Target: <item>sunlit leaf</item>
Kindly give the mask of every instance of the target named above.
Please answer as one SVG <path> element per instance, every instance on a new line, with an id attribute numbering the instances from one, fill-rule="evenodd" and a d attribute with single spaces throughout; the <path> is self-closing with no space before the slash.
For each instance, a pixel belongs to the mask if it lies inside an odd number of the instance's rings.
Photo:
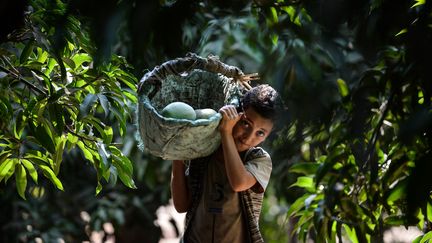
<path id="1" fill-rule="evenodd" d="M 102 189 L 102 186 L 100 182 L 98 180 L 97 186 L 95 191 L 95 195 L 98 195 Z"/>
<path id="2" fill-rule="evenodd" d="M 432 206 L 430 202 L 427 203 L 427 207 L 426 209 L 427 211 L 426 215 L 428 220 L 432 222 Z"/>
<path id="3" fill-rule="evenodd" d="M 417 7 L 426 3 L 426 0 L 415 0 L 416 3 L 414 5 L 413 4 L 411 8 Z"/>
<path id="4" fill-rule="evenodd" d="M 62 59 L 65 64 L 70 68 L 73 70 L 77 69 L 76 68 L 76 65 L 74 61 L 71 59 L 67 57 L 63 57 Z"/>
<path id="5" fill-rule="evenodd" d="M 66 142 L 66 138 L 65 136 L 61 136 L 56 140 L 58 140 L 57 142 L 56 151 L 53 162 L 54 164 L 54 172 L 57 176 L 60 170 L 60 166 L 62 162 L 63 158 L 64 149 Z"/>
<path id="6" fill-rule="evenodd" d="M 112 142 L 113 136 L 113 131 L 112 127 L 108 126 L 105 126 L 104 131 L 104 136 L 103 134 L 104 140 L 104 141 L 106 144 L 110 144 Z"/>
<path id="7" fill-rule="evenodd" d="M 405 196 L 407 184 L 407 180 L 403 180 L 399 182 L 398 181 L 397 185 L 392 188 L 388 197 L 387 198 L 387 203 L 391 204 L 396 201 L 400 199 Z"/>
<path id="8" fill-rule="evenodd" d="M 359 242 L 357 237 L 355 228 L 351 227 L 345 224 L 343 224 L 343 229 L 344 227 L 346 234 L 347 232 L 347 235 L 350 240 L 350 242 L 354 243 L 358 243 Z"/>
<path id="9" fill-rule="evenodd" d="M 57 177 L 53 171 L 52 169 L 45 165 L 39 164 L 38 166 L 42 171 L 45 177 L 49 179 L 57 188 L 63 191 L 64 189 L 62 183 Z"/>
<path id="10" fill-rule="evenodd" d="M 4 178 L 14 166 L 15 164 L 14 160 L 12 159 L 5 159 L 0 165 L 0 183 Z"/>
<path id="11" fill-rule="evenodd" d="M 92 153 L 88 147 L 86 146 L 85 145 L 82 141 L 78 141 L 77 144 L 78 146 L 81 150 L 85 158 L 91 162 L 94 163 L 94 161 L 95 161 Z"/>
<path id="12" fill-rule="evenodd" d="M 27 185 L 27 180 L 26 171 L 23 165 L 21 164 L 16 164 L 15 177 L 16 181 L 16 185 L 18 193 L 23 199 L 26 199 L 25 194 L 26 189 Z"/>
<path id="13" fill-rule="evenodd" d="M 34 166 L 29 160 L 25 159 L 21 159 L 20 161 L 24 166 L 27 170 L 29 174 L 35 183 L 39 182 L 38 181 L 38 175 L 36 170 Z"/>
<path id="14" fill-rule="evenodd" d="M 90 62 L 88 63 L 92 62 L 92 59 L 90 55 L 86 53 L 81 53 L 74 55 L 72 58 L 73 62 L 75 63 L 76 67 L 83 66 L 81 65 L 85 62 Z"/>
<path id="15" fill-rule="evenodd" d="M 56 58 L 49 58 L 48 61 L 46 69 L 44 73 L 44 74 L 48 76 L 49 75 L 52 73 L 53 69 L 57 63 L 58 62 L 54 59 Z"/>
<path id="16" fill-rule="evenodd" d="M 345 81 L 342 79 L 338 78 L 337 81 L 338 86 L 339 90 L 340 93 L 342 97 L 346 97 L 349 93 L 349 91 L 348 86 L 347 86 Z"/>
<path id="17" fill-rule="evenodd" d="M 312 177 L 302 176 L 300 177 L 298 177 L 296 182 L 289 187 L 295 187 L 295 186 L 307 189 L 313 191 L 314 189 L 314 182 Z"/>
<path id="18" fill-rule="evenodd" d="M 47 61 L 48 56 L 48 52 L 44 51 L 42 48 L 38 47 L 36 48 L 37 52 L 37 61 L 41 63 L 45 63 L 46 59 Z"/>
<path id="19" fill-rule="evenodd" d="M 429 232 L 424 235 L 423 236 L 420 241 L 420 243 L 425 243 L 430 241 L 431 239 L 432 241 L 432 231 Z"/>

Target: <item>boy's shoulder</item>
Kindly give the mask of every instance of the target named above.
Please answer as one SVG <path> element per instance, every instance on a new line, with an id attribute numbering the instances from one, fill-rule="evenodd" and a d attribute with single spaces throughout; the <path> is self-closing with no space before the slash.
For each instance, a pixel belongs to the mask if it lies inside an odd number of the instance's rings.
<path id="1" fill-rule="evenodd" d="M 269 155 L 263 148 L 259 147 L 251 147 L 246 153 L 244 157 L 247 160 L 256 159 L 254 158 L 270 157 Z"/>

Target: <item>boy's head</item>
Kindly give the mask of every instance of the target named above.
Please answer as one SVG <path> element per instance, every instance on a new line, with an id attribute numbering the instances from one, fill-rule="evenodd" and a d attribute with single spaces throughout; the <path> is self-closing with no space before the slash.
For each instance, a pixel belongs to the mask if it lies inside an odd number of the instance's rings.
<path id="1" fill-rule="evenodd" d="M 243 113 L 241 118 L 233 128 L 233 137 L 238 151 L 241 152 L 247 150 L 248 148 L 256 146 L 264 141 L 269 135 L 273 129 L 273 126 L 276 121 L 280 111 L 279 108 L 281 104 L 279 100 L 278 94 L 270 85 L 259 85 L 247 92 L 242 99 Z"/>
<path id="2" fill-rule="evenodd" d="M 280 114 L 282 105 L 281 100 L 277 91 L 269 85 L 263 84 L 255 87 L 250 90 L 244 95 L 242 99 L 241 104 L 243 107 L 243 111 L 249 108 L 253 108 L 256 112 L 265 118 L 269 119 L 275 122 Z"/>

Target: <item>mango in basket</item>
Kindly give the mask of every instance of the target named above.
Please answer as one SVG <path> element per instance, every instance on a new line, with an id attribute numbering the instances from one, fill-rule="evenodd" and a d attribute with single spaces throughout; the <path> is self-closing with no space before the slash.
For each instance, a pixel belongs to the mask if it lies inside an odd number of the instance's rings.
<path id="1" fill-rule="evenodd" d="M 196 114 L 194 108 L 189 105 L 183 102 L 172 102 L 163 108 L 160 114 L 165 117 L 169 118 L 182 119 L 195 120 L 196 118 Z"/>
<path id="2" fill-rule="evenodd" d="M 210 108 L 206 108 L 202 109 L 196 109 L 195 111 L 196 115 L 196 119 L 208 119 L 212 116 L 217 113 L 216 111 Z"/>

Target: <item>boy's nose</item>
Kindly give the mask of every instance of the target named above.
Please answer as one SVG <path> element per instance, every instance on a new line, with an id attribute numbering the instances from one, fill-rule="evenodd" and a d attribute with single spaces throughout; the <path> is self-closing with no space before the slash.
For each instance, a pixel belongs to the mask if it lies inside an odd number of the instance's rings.
<path id="1" fill-rule="evenodd" d="M 242 137 L 243 141 L 243 143 L 249 144 L 250 141 L 252 137 L 252 132 L 247 131 L 245 132 L 244 132 Z"/>

